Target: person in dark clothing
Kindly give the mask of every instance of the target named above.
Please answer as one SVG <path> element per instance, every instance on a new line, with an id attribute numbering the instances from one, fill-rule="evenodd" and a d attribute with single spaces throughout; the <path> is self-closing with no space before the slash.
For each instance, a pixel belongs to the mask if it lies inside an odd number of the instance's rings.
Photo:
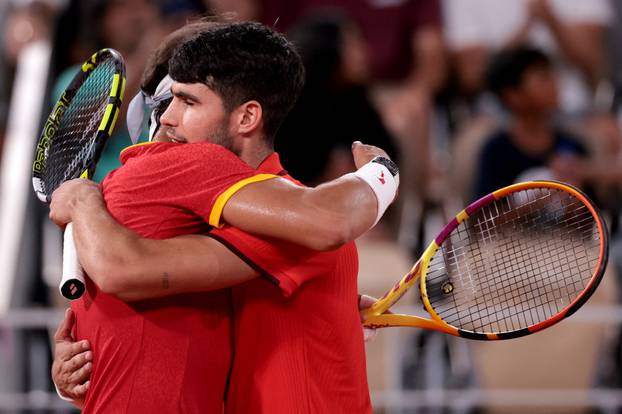
<path id="1" fill-rule="evenodd" d="M 339 155 L 348 154 L 352 141 L 360 140 L 384 148 L 393 160 L 398 159 L 392 138 L 385 128 L 378 113 L 372 105 L 367 95 L 367 66 L 365 44 L 355 23 L 343 14 L 327 14 L 310 15 L 304 19 L 289 32 L 289 36 L 301 55 L 306 70 L 306 82 L 301 96 L 277 133 L 275 146 L 284 161 L 284 167 L 306 185 L 316 185 L 355 169 L 349 158 Z M 310 146 L 300 146 L 301 142 L 314 143 Z"/>
<path id="2" fill-rule="evenodd" d="M 581 186 L 580 180 L 568 171 L 561 177 L 558 169 L 544 171 L 565 158 L 582 158 L 586 156 L 586 151 L 579 138 L 556 126 L 554 122 L 554 114 L 558 107 L 558 88 L 553 66 L 547 55 L 537 49 L 526 47 L 520 47 L 504 51 L 493 58 L 487 73 L 487 79 L 490 90 L 496 94 L 509 113 L 509 122 L 507 126 L 493 133 L 486 141 L 479 158 L 475 195 L 480 197 L 505 186 L 510 185 L 520 178 L 528 175 L 530 179 L 537 178 L 554 178 Z"/>

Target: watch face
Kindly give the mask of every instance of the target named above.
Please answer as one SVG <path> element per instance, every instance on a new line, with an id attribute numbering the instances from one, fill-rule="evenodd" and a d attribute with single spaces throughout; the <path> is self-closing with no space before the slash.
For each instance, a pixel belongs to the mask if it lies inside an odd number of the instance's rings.
<path id="1" fill-rule="evenodd" d="M 399 174 L 399 169 L 396 163 L 395 163 L 391 160 L 390 159 L 383 156 L 377 156 L 370 161 L 372 162 L 378 163 L 385 166 L 390 172 L 394 177 Z"/>

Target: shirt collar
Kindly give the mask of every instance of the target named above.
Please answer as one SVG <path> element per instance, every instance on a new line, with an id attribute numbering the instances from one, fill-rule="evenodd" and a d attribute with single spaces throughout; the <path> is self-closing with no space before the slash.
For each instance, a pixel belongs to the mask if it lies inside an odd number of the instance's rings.
<path id="1" fill-rule="evenodd" d="M 272 174 L 283 176 L 287 175 L 287 171 L 285 171 L 280 162 L 280 158 L 278 153 L 274 152 L 264 159 L 257 169 L 259 171 Z"/>

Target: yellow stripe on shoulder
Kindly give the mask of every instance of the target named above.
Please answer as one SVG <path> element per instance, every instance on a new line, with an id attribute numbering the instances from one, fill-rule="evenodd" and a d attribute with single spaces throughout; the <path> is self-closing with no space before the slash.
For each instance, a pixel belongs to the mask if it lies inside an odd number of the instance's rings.
<path id="1" fill-rule="evenodd" d="M 226 204 L 235 193 L 244 187 L 250 184 L 275 178 L 279 178 L 279 176 L 271 174 L 257 174 L 257 175 L 244 179 L 234 184 L 221 193 L 216 200 L 210 214 L 209 221 L 210 225 L 218 228 L 224 225 L 221 221 L 223 211 Z"/>
<path id="2" fill-rule="evenodd" d="M 132 148 L 141 146 L 154 144 L 158 142 L 156 141 L 150 141 L 146 142 L 142 142 L 131 145 L 122 149 L 120 153 L 124 153 L 123 152 Z"/>

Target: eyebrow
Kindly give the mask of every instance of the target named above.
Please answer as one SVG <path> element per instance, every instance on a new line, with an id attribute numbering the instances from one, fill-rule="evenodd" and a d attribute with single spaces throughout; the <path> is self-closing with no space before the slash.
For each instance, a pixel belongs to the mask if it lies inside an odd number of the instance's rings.
<path id="1" fill-rule="evenodd" d="M 200 102 L 200 99 L 194 95 L 191 94 L 187 92 L 175 90 L 176 89 L 171 88 L 172 95 L 178 98 L 195 101 L 196 102 Z"/>

